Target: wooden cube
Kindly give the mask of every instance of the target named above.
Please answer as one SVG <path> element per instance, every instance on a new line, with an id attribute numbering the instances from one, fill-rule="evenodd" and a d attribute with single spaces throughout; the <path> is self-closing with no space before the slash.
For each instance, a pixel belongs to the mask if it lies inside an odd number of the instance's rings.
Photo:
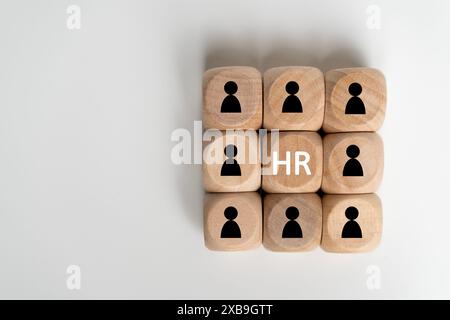
<path id="1" fill-rule="evenodd" d="M 324 155 L 323 172 L 322 189 L 325 193 L 338 194 L 371 193 L 377 190 L 382 180 L 384 164 L 383 145 L 381 138 L 375 133 L 362 132 L 360 133 L 338 133 L 326 135 L 323 140 Z"/>
<path id="2" fill-rule="evenodd" d="M 318 133 L 314 132 L 279 132 L 278 135 L 273 133 L 268 133 L 268 141 L 267 145 L 263 145 L 263 156 L 268 156 L 263 165 L 262 180 L 262 186 L 265 191 L 269 193 L 308 193 L 315 192 L 320 188 L 322 179 L 322 166 L 323 162 L 322 141 Z"/>
<path id="3" fill-rule="evenodd" d="M 261 170 L 260 153 L 258 135 L 255 131 L 247 131 L 229 130 L 225 131 L 209 130 L 205 132 L 204 137 L 210 137 L 211 141 L 204 142 L 203 155 L 203 180 L 205 190 L 209 192 L 232 192 L 255 191 L 259 189 L 261 185 Z"/>
<path id="4" fill-rule="evenodd" d="M 255 192 L 245 192 L 243 193 L 224 193 L 206 194 L 204 201 L 204 238 L 206 247 L 212 250 L 227 251 L 231 251 L 246 250 L 258 247 L 262 241 L 262 208 L 260 195 Z"/>
<path id="5" fill-rule="evenodd" d="M 205 129 L 217 129 L 221 130 L 232 129 L 257 129 L 261 127 L 262 123 L 262 78 L 260 73 L 257 69 L 250 67 L 222 67 L 208 70 L 204 73 L 203 82 L 203 125 Z"/>
<path id="6" fill-rule="evenodd" d="M 377 131 L 381 126 L 384 120 L 386 105 L 386 84 L 384 76 L 380 71 L 370 68 L 347 68 L 332 70 L 326 73 L 325 77 L 326 89 L 326 97 L 325 114 L 323 128 L 324 132 L 343 132 L 366 131 Z"/>
<path id="7" fill-rule="evenodd" d="M 320 245 L 322 229 L 322 205 L 320 197 L 314 193 L 309 194 L 269 194 L 264 197 L 264 222 L 263 243 L 266 248 L 273 251 L 283 251 L 290 252 L 309 251 Z"/>
<path id="8" fill-rule="evenodd" d="M 325 251 L 334 252 L 364 252 L 373 250 L 380 242 L 382 230 L 382 207 L 381 202 L 376 194 L 361 194 L 359 195 L 324 195 L 322 200 L 323 208 L 323 225 L 321 246 Z"/>
<path id="9" fill-rule="evenodd" d="M 320 129 L 323 123 L 325 100 L 325 87 L 323 74 L 319 69 L 312 67 L 279 67 L 267 70 L 264 74 L 264 128 L 286 130 L 295 130 L 316 131 Z"/>

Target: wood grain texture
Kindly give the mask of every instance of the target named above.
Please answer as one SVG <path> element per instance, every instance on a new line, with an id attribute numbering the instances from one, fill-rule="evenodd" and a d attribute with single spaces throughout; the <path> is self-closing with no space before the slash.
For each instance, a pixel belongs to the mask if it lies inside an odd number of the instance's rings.
<path id="1" fill-rule="evenodd" d="M 264 74 L 264 128 L 286 130 L 295 130 L 316 131 L 320 129 L 323 123 L 325 100 L 325 87 L 323 74 L 319 69 L 312 67 L 307 67 L 294 66 L 290 67 L 280 67 L 267 70 Z M 282 112 L 284 102 L 289 95 L 286 86 L 291 80 L 298 84 L 298 92 L 294 95 L 298 97 L 302 107 L 302 112 L 296 113 L 288 113 Z"/>
<path id="2" fill-rule="evenodd" d="M 324 132 L 344 132 L 367 131 L 376 131 L 381 127 L 385 117 L 386 101 L 386 82 L 383 74 L 378 70 L 370 68 L 345 68 L 328 71 L 325 75 L 326 96 L 325 113 L 323 125 Z M 357 97 L 361 99 L 365 107 L 365 114 L 345 114 L 347 104 L 352 97 L 349 91 L 349 86 L 353 83 L 359 83 L 361 87 L 361 92 Z"/>
<path id="3" fill-rule="evenodd" d="M 209 192 L 234 192 L 255 191 L 259 189 L 261 185 L 261 169 L 260 152 L 258 136 L 255 132 L 232 131 L 232 132 L 210 130 L 211 134 L 215 132 L 219 134 L 218 138 L 214 138 L 209 142 L 204 142 L 203 147 L 203 163 L 202 168 L 204 189 Z M 237 149 L 237 153 L 234 158 L 237 162 L 241 172 L 241 176 L 222 176 L 221 171 L 227 158 L 224 151 L 225 147 L 229 145 L 235 145 Z"/>
<path id="4" fill-rule="evenodd" d="M 203 125 L 205 129 L 217 129 L 221 130 L 232 129 L 257 129 L 261 127 L 262 123 L 262 79 L 261 74 L 256 68 L 248 67 L 233 66 L 231 67 L 222 67 L 207 70 L 204 74 L 203 81 Z M 225 113 L 221 112 L 221 106 L 224 100 L 229 95 L 224 91 L 225 84 L 230 81 L 236 82 L 237 90 L 234 95 L 238 100 L 242 111 L 238 113 Z"/>
<path id="5" fill-rule="evenodd" d="M 262 188 L 269 193 L 309 193 L 318 191 L 321 185 L 322 179 L 323 155 L 321 138 L 317 132 L 279 132 L 279 150 L 272 150 L 271 139 L 272 141 L 272 134 L 268 134 L 268 142 L 266 150 L 262 150 L 262 153 L 270 156 L 269 161 L 263 165 L 268 174 L 262 175 Z M 311 171 L 311 175 L 306 175 L 304 169 L 300 167 L 300 174 L 295 176 L 294 171 L 295 166 L 294 157 L 295 151 L 306 151 L 310 156 L 310 160 L 308 164 Z M 273 151 L 278 151 L 280 160 L 286 160 L 286 151 L 290 151 L 290 159 L 291 175 L 286 175 L 286 166 L 283 165 L 279 166 L 278 174 L 274 175 L 272 170 L 273 162 Z"/>
<path id="6" fill-rule="evenodd" d="M 359 195 L 326 195 L 322 198 L 323 212 L 323 225 L 321 246 L 324 251 L 341 253 L 350 252 L 365 252 L 370 251 L 376 248 L 381 240 L 382 228 L 382 206 L 379 197 L 375 194 L 361 194 Z M 342 238 L 343 230 L 349 221 L 346 215 L 346 211 L 349 207 L 353 207 L 357 209 L 358 215 L 354 220 L 359 226 L 361 230 L 361 238 Z"/>
<path id="7" fill-rule="evenodd" d="M 322 205 L 320 197 L 314 193 L 311 194 L 269 194 L 264 197 L 264 220 L 263 245 L 268 249 L 274 251 L 293 252 L 308 251 L 312 250 L 320 245 L 322 228 Z M 289 221 L 295 221 L 299 226 L 301 230 L 301 237 L 294 235 L 296 237 L 283 237 Z M 295 207 L 299 213 L 298 217 L 294 220 L 288 218 L 286 212 L 289 207 Z"/>
<path id="8" fill-rule="evenodd" d="M 253 249 L 261 245 L 262 241 L 262 208 L 260 195 L 255 192 L 245 192 L 243 193 L 225 193 L 205 194 L 204 203 L 204 239 L 206 247 L 211 250 L 228 251 L 236 251 Z M 237 223 L 240 233 L 240 238 L 221 238 L 223 227 L 229 221 L 225 216 L 224 211 L 231 206 L 237 210 L 237 216 L 233 221 Z"/>
<path id="9" fill-rule="evenodd" d="M 376 133 L 360 132 L 362 133 L 338 133 L 326 135 L 323 140 L 324 156 L 323 170 L 322 189 L 325 193 L 336 194 L 371 193 L 377 190 L 382 180 L 384 165 L 383 144 L 380 136 Z M 353 145 L 357 146 L 359 150 L 359 154 L 355 159 L 360 164 L 363 171 L 363 176 L 344 176 L 344 169 L 351 158 L 347 153 L 348 148 Z"/>

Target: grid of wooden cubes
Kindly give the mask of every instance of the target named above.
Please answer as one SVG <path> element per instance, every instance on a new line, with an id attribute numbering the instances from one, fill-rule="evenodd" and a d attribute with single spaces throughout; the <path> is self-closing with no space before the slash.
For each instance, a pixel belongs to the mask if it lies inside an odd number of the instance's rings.
<path id="1" fill-rule="evenodd" d="M 203 152 L 203 179 L 206 192 L 204 204 L 204 233 L 206 246 L 213 250 L 231 251 L 255 248 L 262 243 L 268 250 L 297 252 L 311 250 L 320 245 L 324 250 L 332 252 L 363 252 L 375 248 L 380 241 L 382 226 L 381 201 L 374 193 L 380 184 L 383 171 L 383 145 L 380 137 L 374 132 L 383 124 L 386 102 L 386 89 L 384 77 L 378 70 L 367 68 L 352 68 L 332 70 L 324 75 L 319 69 L 311 67 L 282 67 L 269 69 L 262 77 L 257 69 L 249 67 L 223 67 L 207 70 L 203 80 L 203 122 L 205 130 Z M 257 134 L 262 126 L 270 131 L 263 137 Z M 322 128 L 323 138 L 318 132 Z"/>

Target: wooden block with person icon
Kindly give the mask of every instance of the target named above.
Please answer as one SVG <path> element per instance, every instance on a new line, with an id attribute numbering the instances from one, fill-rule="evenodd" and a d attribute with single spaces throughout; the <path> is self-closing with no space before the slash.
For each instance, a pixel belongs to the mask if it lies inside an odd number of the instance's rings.
<path id="1" fill-rule="evenodd" d="M 203 150 L 203 181 L 204 187 L 207 192 L 236 192 L 255 191 L 259 189 L 261 185 L 261 167 L 259 141 L 258 134 L 254 131 L 228 130 L 224 131 L 214 130 L 207 130 L 204 134 L 205 138 L 211 140 L 204 142 Z"/>
<path id="2" fill-rule="evenodd" d="M 262 145 L 262 153 L 264 161 L 263 165 L 262 188 L 269 193 L 309 193 L 318 191 L 321 185 L 322 177 L 323 155 L 321 136 L 316 132 L 272 132 L 268 134 L 267 144 Z"/>
<path id="3" fill-rule="evenodd" d="M 323 121 L 325 101 L 325 87 L 323 74 L 318 68 L 310 67 L 293 66 L 291 67 L 279 67 L 270 69 L 265 72 L 263 77 L 264 81 L 264 128 L 271 129 L 316 131 L 321 128 Z"/>
<path id="4" fill-rule="evenodd" d="M 212 250 L 225 251 L 236 251 L 253 249 L 261 245 L 262 241 L 262 209 L 261 198 L 259 194 L 255 192 L 245 192 L 241 193 L 209 193 L 205 194 L 204 203 L 204 238 L 206 247 Z"/>
<path id="5" fill-rule="evenodd" d="M 373 250 L 380 242 L 382 230 L 382 206 L 379 197 L 375 194 L 354 194 L 350 195 L 324 195 L 322 199 L 323 211 L 323 225 L 321 246 L 325 251 L 342 253 L 347 252 L 365 252 Z"/>
<path id="6" fill-rule="evenodd" d="M 320 197 L 314 193 L 308 194 L 269 194 L 264 197 L 264 214 L 263 219 L 264 223 L 263 244 L 266 248 L 273 251 L 296 252 L 312 250 L 320 245 L 322 226 L 322 205 Z"/>
<path id="7" fill-rule="evenodd" d="M 324 156 L 322 186 L 322 191 L 331 194 L 373 193 L 377 190 L 382 180 L 384 164 L 383 145 L 381 138 L 377 133 L 371 132 L 360 132 L 356 133 L 336 133 L 326 135 L 323 140 Z"/>
<path id="8" fill-rule="evenodd" d="M 260 72 L 256 69 L 251 67 L 236 66 L 224 67 L 210 69 L 205 72 L 203 78 L 203 125 L 205 129 L 217 129 L 221 130 L 232 129 L 259 129 L 262 124 L 262 80 Z"/>
<path id="9" fill-rule="evenodd" d="M 324 132 L 350 132 L 377 131 L 381 126 L 384 120 L 386 105 L 386 82 L 384 76 L 379 70 L 371 68 L 344 68 L 328 71 L 325 75 L 326 96 L 325 113 L 323 127 Z"/>

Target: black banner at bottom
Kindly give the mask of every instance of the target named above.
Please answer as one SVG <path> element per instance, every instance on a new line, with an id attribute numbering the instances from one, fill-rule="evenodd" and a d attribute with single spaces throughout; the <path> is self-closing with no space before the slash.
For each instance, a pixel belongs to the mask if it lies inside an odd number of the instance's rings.
<path id="1" fill-rule="evenodd" d="M 257 319 L 278 319 L 311 317 L 315 315 L 320 318 L 330 316 L 334 319 L 339 318 L 385 317 L 396 311 L 403 317 L 411 313 L 416 317 L 422 314 L 428 316 L 441 314 L 448 309 L 449 301 L 393 301 L 379 300 L 365 301 L 361 300 L 355 301 L 346 300 L 342 301 L 332 300 L 321 301 L 309 300 L 302 301 L 294 300 L 248 300 L 244 301 L 232 300 L 140 300 L 136 301 L 126 300 L 68 300 L 52 301 L 48 300 L 38 301 L 0 301 L 0 307 L 3 313 L 11 311 L 16 317 L 28 313 L 34 316 L 41 315 L 48 317 L 54 315 L 60 318 L 82 318 L 96 316 L 103 318 L 109 315 L 122 318 L 157 319 Z"/>

